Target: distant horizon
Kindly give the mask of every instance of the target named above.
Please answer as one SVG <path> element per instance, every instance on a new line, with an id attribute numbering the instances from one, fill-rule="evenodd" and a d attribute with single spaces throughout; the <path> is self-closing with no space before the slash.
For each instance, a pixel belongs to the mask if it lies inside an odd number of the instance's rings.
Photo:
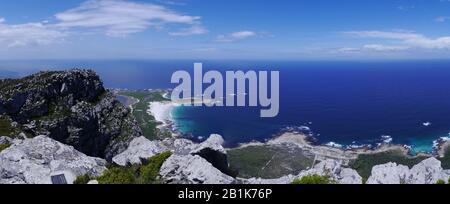
<path id="1" fill-rule="evenodd" d="M 351 0 L 337 3 L 324 0 L 282 1 L 267 0 L 262 4 L 256 0 L 239 1 L 230 0 L 225 3 L 217 1 L 187 0 L 81 0 L 65 1 L 43 0 L 37 2 L 33 0 L 22 0 L 20 4 L 12 0 L 4 0 L 0 9 L 0 59 L 6 60 L 37 59 L 168 59 L 210 59 L 214 60 L 239 59 L 314 60 L 385 60 L 450 59 L 450 1 L 445 0 L 369 0 L 365 1 Z"/>
<path id="2" fill-rule="evenodd" d="M 450 58 L 437 58 L 415 59 L 262 59 L 254 58 L 256 59 L 248 58 L 243 58 L 215 59 L 196 59 L 168 58 L 96 58 L 78 58 L 74 59 L 0 59 L 0 62 L 20 62 L 43 61 L 169 61 L 185 61 L 183 62 L 189 61 L 193 63 L 198 62 L 209 62 L 207 61 L 216 62 L 224 61 L 235 62 L 288 62 L 309 63 L 332 62 L 370 62 L 420 62 L 450 62 Z"/>

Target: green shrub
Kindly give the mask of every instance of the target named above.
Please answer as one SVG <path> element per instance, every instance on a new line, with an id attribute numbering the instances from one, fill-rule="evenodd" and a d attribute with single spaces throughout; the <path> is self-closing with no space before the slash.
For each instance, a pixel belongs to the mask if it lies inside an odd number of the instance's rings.
<path id="1" fill-rule="evenodd" d="M 0 116 L 0 135 L 3 136 L 9 136 L 13 131 L 12 127 L 11 126 L 11 121 L 2 116 Z"/>
<path id="2" fill-rule="evenodd" d="M 172 154 L 171 152 L 164 152 L 148 159 L 147 164 L 141 167 L 140 170 L 140 174 L 139 183 L 145 184 L 149 184 L 157 182 L 157 178 L 159 174 L 160 169 L 163 164 Z"/>
<path id="3" fill-rule="evenodd" d="M 327 176 L 311 175 L 309 176 L 305 176 L 299 179 L 294 180 L 291 184 L 332 184 L 332 183 L 331 179 Z"/>
<path id="4" fill-rule="evenodd" d="M 153 184 L 158 183 L 158 177 L 160 169 L 163 164 L 172 154 L 171 152 L 164 152 L 148 159 L 148 160 L 144 162 L 144 165 L 135 165 L 128 167 L 122 167 L 112 166 L 101 176 L 95 179 L 101 184 Z M 87 178 L 80 178 L 80 181 L 86 182 Z M 89 177 L 89 179 L 86 183 L 93 179 Z"/>
<path id="5" fill-rule="evenodd" d="M 436 183 L 437 184 L 445 184 L 447 183 L 443 180 L 439 179 Z"/>
<path id="6" fill-rule="evenodd" d="M 88 174 L 84 174 L 86 175 L 78 176 L 74 182 L 74 184 L 86 184 L 90 181 L 93 180 Z"/>
<path id="7" fill-rule="evenodd" d="M 133 171 L 129 168 L 116 167 L 112 167 L 112 168 L 105 171 L 103 175 L 97 178 L 98 182 L 101 184 L 131 184 L 135 183 L 135 176 Z"/>
<path id="8" fill-rule="evenodd" d="M 12 145 L 10 144 L 0 144 L 0 152 L 1 152 L 6 149 L 10 147 Z"/>

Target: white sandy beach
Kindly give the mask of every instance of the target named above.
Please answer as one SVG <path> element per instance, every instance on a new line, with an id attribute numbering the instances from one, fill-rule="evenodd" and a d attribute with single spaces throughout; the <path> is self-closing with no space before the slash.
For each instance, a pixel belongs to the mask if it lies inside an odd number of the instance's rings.
<path id="1" fill-rule="evenodd" d="M 175 107 L 179 106 L 179 105 L 175 103 L 168 101 L 170 102 L 150 102 L 149 104 L 149 108 L 146 112 L 154 116 L 156 121 L 163 123 L 162 127 L 163 126 L 166 126 L 170 124 L 172 119 L 172 112 Z"/>
<path id="2" fill-rule="evenodd" d="M 157 127 L 160 129 L 166 127 L 172 123 L 173 122 L 172 113 L 173 109 L 180 106 L 187 105 L 187 106 L 197 104 L 212 104 L 217 103 L 217 102 L 211 99 L 191 98 L 186 98 L 188 99 L 184 99 L 177 101 L 173 101 L 153 102 L 149 102 L 149 107 L 148 105 L 147 113 L 155 117 L 155 120 L 162 123 L 163 124 Z"/>

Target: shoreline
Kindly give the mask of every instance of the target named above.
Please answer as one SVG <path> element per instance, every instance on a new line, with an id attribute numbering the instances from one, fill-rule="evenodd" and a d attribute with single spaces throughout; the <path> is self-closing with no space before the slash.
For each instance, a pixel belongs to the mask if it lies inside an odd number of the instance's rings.
<path id="1" fill-rule="evenodd" d="M 178 136 L 182 134 L 176 130 L 175 130 L 173 126 L 175 122 L 173 118 L 173 110 L 178 107 L 199 104 L 207 103 L 212 104 L 216 101 L 207 99 L 203 100 L 199 98 L 192 98 L 184 99 L 176 101 L 171 101 L 168 97 L 169 92 L 167 90 L 162 96 L 170 101 L 158 101 L 148 102 L 148 107 L 146 113 L 154 117 L 156 121 L 162 123 L 161 125 L 157 126 L 158 129 L 163 130 L 168 129 L 172 134 Z"/>
<path id="2" fill-rule="evenodd" d="M 324 158 L 330 158 L 345 161 L 344 163 L 357 158 L 360 154 L 374 154 L 391 151 L 400 151 L 404 155 L 409 157 L 428 156 L 426 157 L 439 156 L 443 156 L 447 148 L 450 148 L 450 139 L 448 138 L 442 137 L 434 141 L 433 150 L 432 152 L 418 152 L 413 155 L 413 149 L 409 146 L 405 144 L 392 144 L 392 138 L 389 136 L 382 136 L 383 142 L 377 144 L 376 146 L 368 144 L 362 145 L 351 145 L 345 146 L 332 142 L 325 144 L 314 144 L 314 136 L 290 129 L 288 129 L 276 134 L 270 139 L 265 142 L 254 141 L 240 144 L 236 147 L 225 149 L 237 149 L 252 146 L 275 145 L 294 145 L 306 151 Z M 173 127 L 175 122 L 172 115 L 173 110 L 178 107 L 189 104 L 203 103 L 199 98 L 191 98 L 173 102 L 174 101 L 156 102 L 149 102 L 147 113 L 153 116 L 157 121 L 163 123 L 156 127 L 161 130 L 168 130 L 175 137 L 180 137 L 182 134 Z M 169 92 L 164 93 L 165 98 Z"/>
<path id="3" fill-rule="evenodd" d="M 149 102 L 148 105 L 147 114 L 151 115 L 156 119 L 154 120 L 161 123 L 162 124 L 157 126 L 158 129 L 162 129 L 169 126 L 174 123 L 173 118 L 172 112 L 178 105 L 173 103 L 173 102 L 168 101 L 170 102 Z"/>
<path id="4" fill-rule="evenodd" d="M 227 149 L 237 149 L 255 146 L 266 146 L 264 145 L 272 146 L 293 145 L 311 154 L 315 155 L 315 160 L 322 161 L 328 159 L 332 159 L 340 161 L 344 164 L 348 164 L 352 160 L 357 159 L 358 156 L 364 154 L 374 154 L 391 151 L 399 151 L 405 156 L 412 157 L 416 157 L 420 154 L 413 156 L 410 154 L 411 150 L 404 145 L 388 144 L 383 144 L 377 147 L 373 148 L 369 148 L 368 146 L 356 148 L 351 148 L 347 149 L 336 147 L 329 146 L 325 145 L 315 145 L 312 141 L 313 137 L 307 135 L 303 133 L 295 131 L 287 131 L 279 134 L 270 140 L 266 142 L 258 142 L 242 143 L 239 147 Z M 434 156 L 430 154 L 423 154 L 423 153 L 419 155 Z"/>

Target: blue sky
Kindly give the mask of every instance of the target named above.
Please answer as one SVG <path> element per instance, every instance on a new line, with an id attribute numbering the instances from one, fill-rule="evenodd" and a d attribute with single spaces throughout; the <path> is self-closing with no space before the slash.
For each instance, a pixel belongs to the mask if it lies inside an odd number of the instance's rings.
<path id="1" fill-rule="evenodd" d="M 3 0 L 0 4 L 0 59 L 261 59 L 314 60 L 409 59 L 435 59 L 450 58 L 450 0 L 343 0 L 337 1 L 323 0 L 150 0 Z"/>

